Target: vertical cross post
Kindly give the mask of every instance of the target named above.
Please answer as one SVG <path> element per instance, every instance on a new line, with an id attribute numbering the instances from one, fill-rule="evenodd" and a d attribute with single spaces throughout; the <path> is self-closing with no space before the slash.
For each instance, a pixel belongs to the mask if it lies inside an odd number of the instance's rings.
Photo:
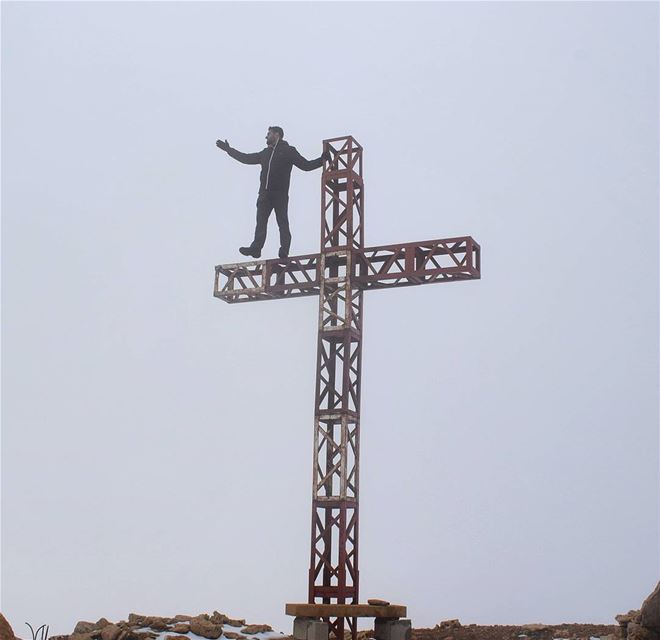
<path id="1" fill-rule="evenodd" d="M 324 141 L 324 148 L 332 151 L 332 164 L 324 170 L 322 178 L 322 220 L 319 274 L 319 324 L 318 331 L 312 512 L 312 535 L 308 603 L 358 604 L 359 599 L 358 546 L 359 503 L 360 370 L 361 363 L 363 291 L 354 280 L 356 255 L 363 250 L 363 201 L 362 148 L 351 136 Z M 335 637 L 343 640 L 345 620 L 354 638 L 357 631 L 356 618 L 339 617 L 327 620 Z"/>

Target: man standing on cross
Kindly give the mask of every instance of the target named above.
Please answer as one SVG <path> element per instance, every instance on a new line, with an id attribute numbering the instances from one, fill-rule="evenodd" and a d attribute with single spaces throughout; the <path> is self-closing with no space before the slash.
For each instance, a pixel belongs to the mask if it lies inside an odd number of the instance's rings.
<path id="1" fill-rule="evenodd" d="M 291 239 L 288 218 L 288 194 L 291 173 L 293 165 L 304 171 L 310 171 L 321 167 L 324 160 L 330 160 L 330 153 L 326 152 L 315 160 L 307 160 L 299 154 L 295 147 L 289 145 L 284 139 L 283 129 L 278 126 L 270 126 L 266 136 L 267 146 L 262 151 L 253 153 L 244 153 L 230 147 L 227 141 L 217 140 L 215 144 L 233 158 L 245 164 L 261 164 L 260 185 L 257 203 L 257 219 L 254 239 L 250 246 L 238 248 L 241 254 L 259 258 L 266 239 L 268 218 L 274 207 L 280 234 L 279 258 L 284 259 L 288 258 Z"/>

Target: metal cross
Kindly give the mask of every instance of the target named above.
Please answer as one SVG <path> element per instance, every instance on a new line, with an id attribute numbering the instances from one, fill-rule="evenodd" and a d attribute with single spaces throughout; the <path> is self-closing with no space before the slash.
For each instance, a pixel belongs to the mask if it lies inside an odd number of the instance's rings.
<path id="1" fill-rule="evenodd" d="M 358 560 L 360 399 L 363 292 L 367 290 L 476 279 L 480 278 L 480 246 L 469 236 L 364 248 L 364 183 L 362 175 L 362 148 L 351 135 L 322 141 L 325 149 L 331 152 L 331 160 L 325 163 L 322 176 L 321 253 L 291 257 L 286 260 L 266 260 L 216 266 L 214 296 L 230 303 L 319 295 L 319 303 L 313 473 L 311 555 L 308 582 L 308 603 L 359 604 L 359 583 Z M 344 640 L 344 622 L 355 640 L 357 635 L 357 619 L 353 617 L 327 617 L 336 639 Z"/>

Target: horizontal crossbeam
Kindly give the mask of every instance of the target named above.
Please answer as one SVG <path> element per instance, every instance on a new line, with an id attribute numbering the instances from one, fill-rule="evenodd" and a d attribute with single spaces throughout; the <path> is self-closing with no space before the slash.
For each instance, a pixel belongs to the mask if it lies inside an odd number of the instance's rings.
<path id="1" fill-rule="evenodd" d="M 480 278 L 480 247 L 471 236 L 372 247 L 353 251 L 354 258 L 351 262 L 354 284 L 361 290 L 389 288 Z M 318 295 L 320 287 L 321 254 L 309 254 L 282 260 L 275 259 L 220 265 L 215 268 L 214 296 L 229 303 L 233 303 Z M 335 266 L 345 267 L 347 263 L 347 251 L 337 251 L 332 258 Z"/>

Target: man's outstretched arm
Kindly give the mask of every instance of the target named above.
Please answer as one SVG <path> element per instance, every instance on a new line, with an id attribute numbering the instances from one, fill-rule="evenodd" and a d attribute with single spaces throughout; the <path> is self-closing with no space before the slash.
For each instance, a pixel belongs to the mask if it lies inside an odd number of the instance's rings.
<path id="1" fill-rule="evenodd" d="M 292 148 L 293 156 L 293 164 L 300 169 L 306 171 L 310 171 L 318 168 L 322 166 L 324 160 L 330 160 L 330 153 L 327 151 L 318 158 L 313 160 L 306 160 L 295 148 Z"/>
<path id="2" fill-rule="evenodd" d="M 228 141 L 216 140 L 216 146 L 225 151 L 233 158 L 243 163 L 252 165 L 256 164 L 260 164 L 261 160 L 262 152 L 248 153 L 244 153 L 230 147 Z"/>

